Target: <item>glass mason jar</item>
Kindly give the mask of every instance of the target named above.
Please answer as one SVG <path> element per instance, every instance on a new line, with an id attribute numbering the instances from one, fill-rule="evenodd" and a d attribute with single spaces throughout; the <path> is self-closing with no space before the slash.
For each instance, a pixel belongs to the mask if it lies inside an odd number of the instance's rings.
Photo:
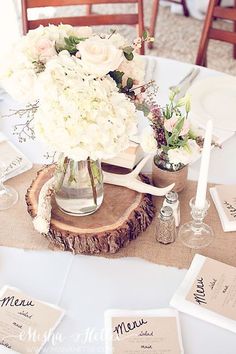
<path id="1" fill-rule="evenodd" d="M 103 177 L 101 163 L 99 160 L 94 161 L 89 158 L 83 161 L 75 161 L 64 156 L 60 156 L 55 173 L 56 182 L 55 197 L 57 204 L 62 211 L 68 214 L 76 216 L 83 216 L 91 214 L 98 210 L 102 203 L 103 199 Z"/>
<path id="2" fill-rule="evenodd" d="M 185 187 L 187 183 L 188 169 L 188 165 L 184 165 L 181 163 L 177 164 L 173 164 L 169 161 L 167 153 L 163 151 L 159 151 L 157 155 L 153 158 L 153 165 L 152 174 L 153 184 L 158 187 L 166 187 L 173 183 L 175 183 L 173 190 L 178 193 L 182 191 Z"/>
<path id="3" fill-rule="evenodd" d="M 155 155 L 154 160 L 155 165 L 161 169 L 163 170 L 170 171 L 172 172 L 177 171 L 183 168 L 185 166 L 181 163 L 176 164 L 170 163 L 168 156 L 168 153 L 167 153 L 163 151 L 158 151 L 157 155 Z"/>

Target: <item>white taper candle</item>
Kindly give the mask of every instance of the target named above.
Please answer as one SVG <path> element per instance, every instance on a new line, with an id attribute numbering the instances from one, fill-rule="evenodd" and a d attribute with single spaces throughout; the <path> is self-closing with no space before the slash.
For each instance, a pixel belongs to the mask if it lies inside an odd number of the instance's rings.
<path id="1" fill-rule="evenodd" d="M 208 120 L 206 127 L 204 143 L 202 153 L 200 170 L 197 188 L 197 192 L 196 196 L 195 205 L 196 208 L 203 209 L 205 205 L 207 188 L 208 174 L 209 165 L 212 139 L 212 135 L 213 125 L 212 120 Z"/>

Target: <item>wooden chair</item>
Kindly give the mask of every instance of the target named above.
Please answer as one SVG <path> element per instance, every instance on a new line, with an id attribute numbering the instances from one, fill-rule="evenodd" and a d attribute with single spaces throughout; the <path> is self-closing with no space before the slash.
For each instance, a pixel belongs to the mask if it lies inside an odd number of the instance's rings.
<path id="1" fill-rule="evenodd" d="M 153 1 L 150 26 L 149 30 L 151 38 L 152 37 L 154 37 L 155 33 L 156 23 L 158 15 L 159 9 L 160 0 L 153 0 Z M 170 2 L 182 5 L 184 14 L 187 17 L 189 17 L 189 11 L 187 5 L 186 0 L 169 0 L 169 2 Z M 153 44 L 151 41 L 148 45 L 149 49 L 151 49 L 153 48 Z"/>
<path id="2" fill-rule="evenodd" d="M 222 41 L 233 44 L 234 46 L 234 57 L 236 60 L 236 0 L 234 0 L 234 6 L 231 8 L 227 8 L 220 6 L 222 1 L 216 0 L 210 0 L 201 37 L 197 56 L 196 61 L 196 65 L 207 66 L 207 52 L 209 41 L 210 39 Z M 234 32 L 213 28 L 213 21 L 218 18 L 233 21 Z"/>
<path id="3" fill-rule="evenodd" d="M 143 36 L 144 28 L 143 0 L 21 0 L 22 11 L 23 33 L 26 34 L 29 30 L 37 28 L 40 25 L 44 25 L 53 24 L 57 25 L 61 23 L 65 24 L 69 24 L 73 26 L 85 26 L 108 25 L 119 25 L 123 24 L 128 25 L 137 25 L 138 29 L 138 36 Z M 32 20 L 28 20 L 28 9 L 32 8 L 41 7 L 45 7 L 74 6 L 77 5 L 87 5 L 87 13 L 85 16 L 69 17 L 51 18 Z M 91 5 L 98 4 L 107 4 L 110 3 L 132 3 L 137 4 L 137 13 L 127 14 L 92 14 L 91 16 L 90 11 Z M 140 54 L 144 54 L 144 44 L 140 50 Z"/>

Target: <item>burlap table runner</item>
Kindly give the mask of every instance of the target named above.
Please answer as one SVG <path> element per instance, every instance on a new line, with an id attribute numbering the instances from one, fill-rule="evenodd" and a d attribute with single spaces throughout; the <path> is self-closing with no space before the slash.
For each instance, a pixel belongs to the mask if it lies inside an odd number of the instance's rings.
<path id="1" fill-rule="evenodd" d="M 203 250 L 194 251 L 186 247 L 177 239 L 175 243 L 168 245 L 162 245 L 155 241 L 155 228 L 156 224 L 155 219 L 148 229 L 135 240 L 129 243 L 128 246 L 122 249 L 117 253 L 113 255 L 105 255 L 105 257 L 113 258 L 128 257 L 139 257 L 154 263 L 181 268 L 188 268 L 196 252 L 234 266 L 236 266 L 236 232 L 224 233 L 216 210 L 212 201 L 206 221 L 213 227 L 216 237 L 212 244 Z M 6 246 L 34 250 L 39 250 L 56 249 L 47 240 L 33 229 L 32 222 L 30 217 L 27 212 L 24 197 L 27 189 L 40 166 L 35 165 L 33 169 L 7 182 L 12 186 L 18 190 L 20 196 L 19 201 L 16 206 L 6 211 L 0 211 L 0 246 Z M 190 214 L 189 201 L 196 192 L 196 182 L 189 181 L 186 189 L 179 195 L 181 208 L 181 224 L 190 220 Z M 156 198 L 155 203 L 158 211 L 164 198 Z"/>

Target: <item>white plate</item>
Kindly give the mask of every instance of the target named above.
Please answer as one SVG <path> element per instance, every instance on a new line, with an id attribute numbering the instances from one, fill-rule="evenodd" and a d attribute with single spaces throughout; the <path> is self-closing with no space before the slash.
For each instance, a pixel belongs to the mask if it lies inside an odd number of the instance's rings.
<path id="1" fill-rule="evenodd" d="M 211 118 L 213 121 L 214 127 L 230 131 L 236 131 L 236 78 L 225 76 L 221 76 L 217 77 L 213 77 L 201 80 L 196 82 L 189 90 L 191 97 L 191 104 L 192 106 L 191 111 L 197 121 L 204 126 L 205 126 L 207 120 Z"/>

